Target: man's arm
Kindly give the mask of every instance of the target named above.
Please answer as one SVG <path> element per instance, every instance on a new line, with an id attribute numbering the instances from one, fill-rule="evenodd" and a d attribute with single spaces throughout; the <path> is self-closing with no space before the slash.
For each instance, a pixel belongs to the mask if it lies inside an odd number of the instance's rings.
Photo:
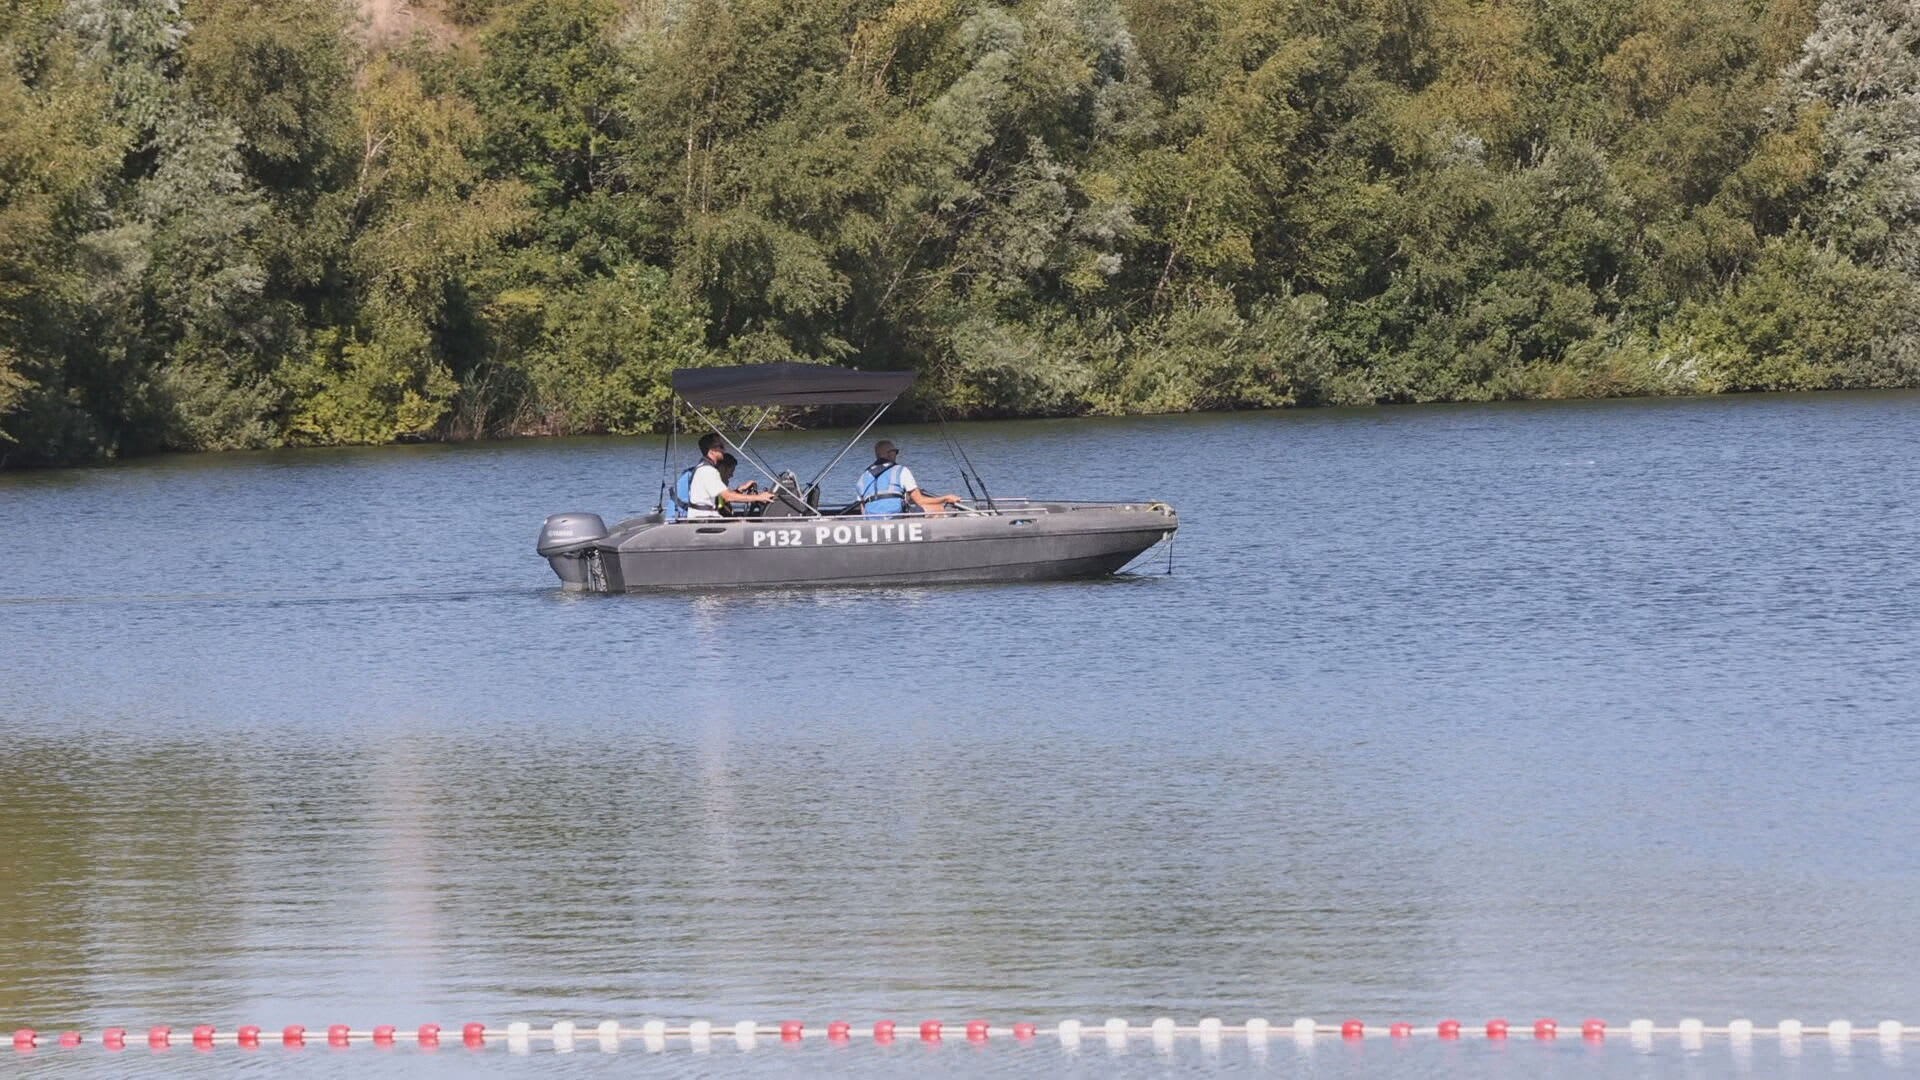
<path id="1" fill-rule="evenodd" d="M 704 502 L 718 510 L 724 502 L 767 502 L 772 496 L 764 494 L 757 495 L 727 490 L 717 472 L 702 468 L 696 473 L 690 486 L 689 503 L 697 505 Z"/>
<path id="2" fill-rule="evenodd" d="M 916 487 L 907 493 L 908 497 L 924 512 L 937 514 L 944 513 L 945 507 L 961 502 L 960 497 L 954 494 L 949 494 L 937 496 L 929 496 L 921 489 Z"/>

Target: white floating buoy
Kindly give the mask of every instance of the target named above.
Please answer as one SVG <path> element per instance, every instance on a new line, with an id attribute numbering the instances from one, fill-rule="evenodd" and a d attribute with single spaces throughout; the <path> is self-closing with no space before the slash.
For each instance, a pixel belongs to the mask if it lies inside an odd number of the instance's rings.
<path id="1" fill-rule="evenodd" d="M 1201 1039 L 1208 1041 L 1216 1041 L 1220 1038 L 1223 1021 L 1218 1018 L 1210 1017 L 1201 1019 L 1198 1024 L 1198 1032 Z"/>
<path id="2" fill-rule="evenodd" d="M 1316 1021 L 1311 1018 L 1302 1017 L 1296 1019 L 1292 1022 L 1291 1029 L 1296 1039 L 1310 1040 L 1315 1037 L 1317 1029 Z"/>
<path id="3" fill-rule="evenodd" d="M 1631 1021 L 1629 1027 L 1629 1035 L 1651 1037 L 1654 1027 L 1654 1023 L 1651 1019 L 1639 1018 Z"/>
<path id="4" fill-rule="evenodd" d="M 1828 1022 L 1827 1033 L 1830 1040 L 1839 1041 L 1846 1041 L 1852 1038 L 1853 1026 L 1850 1021 L 1843 1019 L 1836 1019 Z"/>
<path id="5" fill-rule="evenodd" d="M 507 1038 L 524 1040 L 529 1037 L 531 1029 L 529 1022 L 519 1021 L 510 1023 L 507 1027 Z"/>
<path id="6" fill-rule="evenodd" d="M 551 1035 L 552 1041 L 556 1050 L 571 1050 L 574 1044 L 576 1031 L 576 1023 L 569 1021 L 559 1021 L 552 1024 Z"/>
<path id="7" fill-rule="evenodd" d="M 1903 1038 L 1904 1030 L 1902 1023 L 1895 1020 L 1883 1020 L 1877 1026 L 1877 1033 L 1879 1038 L 1884 1041 L 1897 1041 Z"/>
<path id="8" fill-rule="evenodd" d="M 757 1041 L 757 1026 L 755 1022 L 748 1020 L 741 1020 L 734 1025 L 733 1034 L 736 1045 L 743 1050 L 753 1049 Z"/>
<path id="9" fill-rule="evenodd" d="M 651 1020 L 643 1023 L 641 1031 L 644 1038 L 665 1038 L 667 1030 L 666 1022 L 659 1020 Z"/>
<path id="10" fill-rule="evenodd" d="M 1057 1028 L 1057 1035 L 1062 1043 L 1070 1045 L 1079 1043 L 1082 1032 L 1082 1026 L 1080 1021 L 1073 1019 L 1060 1021 Z"/>
<path id="11" fill-rule="evenodd" d="M 1251 1018 L 1246 1021 L 1246 1035 L 1249 1043 L 1264 1043 L 1268 1037 L 1270 1025 L 1265 1018 Z"/>
<path id="12" fill-rule="evenodd" d="M 612 1053 L 617 1050 L 620 1039 L 620 1030 L 618 1022 L 613 1020 L 599 1022 L 596 1032 L 602 1052 Z"/>
<path id="13" fill-rule="evenodd" d="M 1728 1033 L 1731 1039 L 1738 1041 L 1750 1040 L 1754 1032 L 1754 1023 L 1749 1019 L 1744 1019 L 1731 1020 L 1728 1025 Z"/>
<path id="14" fill-rule="evenodd" d="M 1105 1032 L 1109 1037 L 1116 1036 L 1123 1038 L 1128 1034 L 1129 1022 L 1122 1018 L 1108 1018 L 1103 1026 Z"/>
<path id="15" fill-rule="evenodd" d="M 1779 1036 L 1783 1039 L 1798 1039 L 1803 1035 L 1804 1025 L 1799 1019 L 1784 1019 L 1778 1022 L 1777 1028 Z"/>
<path id="16" fill-rule="evenodd" d="M 1172 1018 L 1161 1017 L 1153 1020 L 1150 1025 L 1150 1030 L 1153 1038 L 1157 1043 L 1170 1044 L 1175 1034 L 1176 1024 Z"/>
<path id="17" fill-rule="evenodd" d="M 696 1043 L 710 1042 L 712 1031 L 712 1022 L 701 1020 L 691 1022 L 688 1029 L 690 1038 Z"/>
<path id="18" fill-rule="evenodd" d="M 1681 1035 L 1697 1037 L 1703 1033 L 1704 1027 L 1704 1022 L 1696 1018 L 1687 1018 L 1681 1020 L 1678 1025 L 1678 1030 Z"/>

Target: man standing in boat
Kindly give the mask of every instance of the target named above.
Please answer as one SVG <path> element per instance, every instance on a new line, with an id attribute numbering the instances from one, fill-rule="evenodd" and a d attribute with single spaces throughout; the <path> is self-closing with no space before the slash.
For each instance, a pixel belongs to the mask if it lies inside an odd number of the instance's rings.
<path id="1" fill-rule="evenodd" d="M 881 440 L 874 446 L 876 461 L 860 475 L 857 491 L 863 513 L 869 516 L 881 516 L 898 514 L 904 511 L 908 501 L 924 512 L 932 514 L 944 513 L 946 507 L 961 502 L 960 497 L 953 494 L 929 496 L 920 489 L 910 469 L 898 463 L 899 450 L 891 441 Z"/>
<path id="2" fill-rule="evenodd" d="M 719 507 L 721 498 L 730 503 L 767 503 L 774 497 L 771 493 L 729 490 L 721 471 L 722 462 L 728 458 L 722 438 L 717 433 L 710 433 L 699 439 L 702 460 L 685 470 L 676 478 L 673 494 L 674 505 L 687 519 L 696 520 L 718 519 L 723 516 Z"/>

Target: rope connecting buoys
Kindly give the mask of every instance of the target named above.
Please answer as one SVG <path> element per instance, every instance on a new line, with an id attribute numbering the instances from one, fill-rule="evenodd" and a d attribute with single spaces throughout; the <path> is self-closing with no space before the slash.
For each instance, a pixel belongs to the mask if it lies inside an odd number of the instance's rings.
<path id="1" fill-rule="evenodd" d="M 498 1027 L 475 1021 L 461 1026 L 461 1042 L 472 1049 L 503 1041 L 510 1049 L 522 1050 L 538 1039 L 566 1052 L 580 1040 L 595 1040 L 603 1050 L 616 1049 L 623 1040 L 638 1039 L 648 1050 L 664 1050 L 672 1040 L 696 1047 L 711 1045 L 717 1029 L 726 1031 L 742 1050 L 753 1047 L 764 1032 L 788 1044 L 822 1036 L 838 1046 L 853 1042 L 855 1028 L 839 1019 L 817 1028 L 789 1019 L 770 1029 L 746 1019 L 722 1030 L 706 1020 L 675 1027 L 657 1019 L 632 1028 L 610 1019 L 590 1026 L 564 1020 L 539 1029 L 523 1021 Z M 1142 1029 L 1119 1017 L 1091 1027 L 1071 1018 L 1046 1029 L 1027 1021 L 999 1027 L 984 1019 L 968 1020 L 962 1030 L 968 1043 L 1009 1037 L 1025 1045 L 1045 1036 L 1071 1048 L 1093 1035 L 1116 1047 L 1142 1035 L 1158 1045 L 1169 1045 L 1178 1037 L 1214 1044 L 1232 1035 L 1258 1046 L 1274 1037 L 1271 1023 L 1255 1017 L 1233 1026 L 1213 1017 L 1188 1026 L 1162 1016 Z M 1632 1042 L 1645 1045 L 1656 1037 L 1678 1037 L 1684 1045 L 1697 1045 L 1710 1036 L 1743 1045 L 1763 1036 L 1790 1045 L 1812 1036 L 1843 1045 L 1864 1032 L 1844 1018 L 1813 1026 L 1793 1018 L 1765 1027 L 1743 1018 L 1715 1027 L 1690 1017 L 1670 1027 L 1635 1018 L 1625 1027 Z M 1381 1028 L 1353 1018 L 1331 1025 L 1300 1017 L 1284 1029 L 1291 1040 L 1309 1043 L 1326 1036 L 1346 1040 L 1435 1038 L 1454 1041 L 1477 1035 L 1494 1042 L 1514 1038 L 1514 1024 L 1496 1017 L 1473 1029 L 1451 1018 L 1426 1026 L 1397 1021 Z M 346 1047 L 361 1043 L 389 1047 L 405 1042 L 431 1048 L 440 1044 L 441 1025 L 426 1023 L 409 1032 L 391 1024 L 364 1030 L 338 1023 L 325 1027 L 327 1046 Z M 209 1024 L 191 1027 L 190 1044 L 201 1050 L 224 1044 L 256 1049 L 262 1045 L 262 1028 L 250 1024 L 225 1033 Z M 71 1049 L 87 1043 L 83 1032 L 67 1030 L 50 1040 L 32 1028 L 13 1031 L 14 1050 L 28 1052 L 52 1045 Z M 1871 1029 L 1875 1038 L 1890 1049 L 1920 1035 L 1920 1027 L 1885 1019 Z M 943 1020 L 929 1019 L 918 1023 L 918 1038 L 936 1044 L 950 1036 Z M 899 1023 L 884 1018 L 871 1024 L 871 1042 L 884 1045 L 895 1041 Z M 1550 1017 L 1534 1020 L 1529 1031 L 1535 1041 L 1558 1039 L 1559 1023 Z M 1609 1024 L 1597 1018 L 1580 1023 L 1580 1038 L 1598 1042 L 1609 1038 Z M 154 1050 L 173 1047 L 173 1027 L 149 1027 L 146 1044 Z M 103 1029 L 97 1043 L 108 1050 L 125 1050 L 126 1028 Z M 287 1048 L 304 1047 L 307 1028 L 296 1024 L 283 1027 L 279 1041 Z"/>

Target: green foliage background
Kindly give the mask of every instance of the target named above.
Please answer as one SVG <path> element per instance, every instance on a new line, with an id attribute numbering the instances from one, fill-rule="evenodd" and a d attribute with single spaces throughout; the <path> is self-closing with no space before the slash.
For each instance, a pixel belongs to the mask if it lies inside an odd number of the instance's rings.
<path id="1" fill-rule="evenodd" d="M 146 451 L 648 429 L 659 426 L 673 367 L 791 358 L 923 371 L 914 407 L 966 415 L 1109 413 L 1356 403 L 1920 385 L 1920 28 L 1909 0 L 810 0 L 453 0 L 416 11 L 414 39 L 372 33 L 356 8 L 329 0 L 0 0 L 0 460 L 9 466 L 78 462 Z"/>

